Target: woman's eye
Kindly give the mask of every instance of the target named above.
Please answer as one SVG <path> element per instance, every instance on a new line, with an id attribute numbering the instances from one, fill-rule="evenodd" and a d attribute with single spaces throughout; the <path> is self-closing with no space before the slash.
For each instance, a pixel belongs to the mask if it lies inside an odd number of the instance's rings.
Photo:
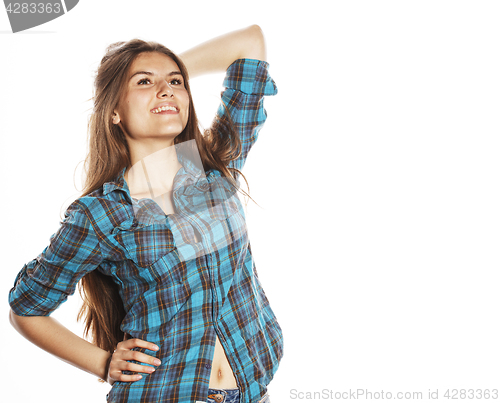
<path id="1" fill-rule="evenodd" d="M 147 78 L 143 78 L 145 79 L 141 79 L 137 84 L 141 85 L 144 84 L 150 83 L 150 80 Z"/>
<path id="2" fill-rule="evenodd" d="M 174 85 L 182 85 L 182 80 L 177 78 L 172 80 L 171 81 L 170 83 Z"/>

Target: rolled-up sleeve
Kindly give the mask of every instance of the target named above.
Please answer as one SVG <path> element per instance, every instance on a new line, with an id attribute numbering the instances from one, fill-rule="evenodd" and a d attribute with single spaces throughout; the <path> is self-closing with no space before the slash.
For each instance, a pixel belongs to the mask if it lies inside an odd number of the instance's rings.
<path id="1" fill-rule="evenodd" d="M 78 281 L 87 273 L 97 268 L 103 260 L 101 253 L 98 239 L 87 216 L 83 207 L 76 201 L 68 209 L 58 231 L 51 237 L 49 246 L 35 259 L 24 266 L 15 279 L 14 287 L 9 291 L 9 303 L 15 314 L 23 316 L 48 316 L 52 312 L 71 295 L 75 292 Z"/>
<path id="2" fill-rule="evenodd" d="M 268 70 L 269 66 L 268 62 L 252 59 L 238 59 L 228 67 L 223 84 L 225 88 L 221 95 L 222 102 L 217 112 L 217 116 L 221 121 L 228 117 L 235 127 L 238 133 L 242 147 L 242 151 L 239 157 L 231 162 L 228 166 L 238 169 L 242 169 L 251 148 L 257 139 L 260 130 L 266 119 L 267 115 L 263 105 L 263 100 L 264 96 L 277 94 L 277 88 L 275 83 L 269 75 Z"/>

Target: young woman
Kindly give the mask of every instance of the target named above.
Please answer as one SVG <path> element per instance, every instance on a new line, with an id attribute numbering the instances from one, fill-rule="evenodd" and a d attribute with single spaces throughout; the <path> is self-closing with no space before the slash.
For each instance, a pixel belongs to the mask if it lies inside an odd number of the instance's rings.
<path id="1" fill-rule="evenodd" d="M 87 177 L 83 196 L 71 204 L 60 227 L 45 250 L 21 270 L 9 295 L 12 325 L 25 337 L 43 349 L 113 385 L 107 402 L 269 402 L 267 386 L 275 373 L 283 353 L 282 332 L 258 279 L 247 235 L 241 202 L 237 196 L 240 171 L 264 121 L 263 96 L 276 94 L 276 88 L 268 73 L 263 35 L 258 25 L 217 37 L 178 56 L 159 44 L 135 40 L 110 46 L 99 67 L 95 82 L 94 108 L 89 125 L 89 154 L 86 161 Z M 187 78 L 216 71 L 226 71 L 221 105 L 211 128 L 203 136 L 199 129 Z M 84 298 L 81 315 L 85 317 L 86 329 L 93 337 L 93 344 L 75 335 L 49 316 L 75 289 L 80 279 Z"/>

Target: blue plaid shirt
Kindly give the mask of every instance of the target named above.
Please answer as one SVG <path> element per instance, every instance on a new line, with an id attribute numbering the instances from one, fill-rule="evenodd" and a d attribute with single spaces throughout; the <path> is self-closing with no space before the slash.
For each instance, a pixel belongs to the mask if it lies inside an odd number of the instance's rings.
<path id="1" fill-rule="evenodd" d="M 74 292 L 78 282 L 86 273 L 97 269 L 118 283 L 126 314 L 120 328 L 132 337 L 146 340 L 161 346 L 158 352 L 136 349 L 160 359 L 162 363 L 153 374 L 144 374 L 141 380 L 133 382 L 115 382 L 108 396 L 108 402 L 185 402 L 206 401 L 216 338 L 218 336 L 234 373 L 241 395 L 241 402 L 249 403 L 261 401 L 283 355 L 283 339 L 282 332 L 258 278 L 247 234 L 243 209 L 236 192 L 227 184 L 219 171 L 211 170 L 205 173 L 189 156 L 193 141 L 179 144 L 177 154 L 182 167 L 174 178 L 173 197 L 176 213 L 167 216 L 152 199 L 133 200 L 122 172 L 115 181 L 106 183 L 98 190 L 73 202 L 67 211 L 60 228 L 51 238 L 49 246 L 36 258 L 22 268 L 9 295 L 10 308 L 18 315 L 35 316 L 49 315 Z M 218 116 L 223 119 L 228 112 L 239 133 L 242 143 L 242 154 L 230 166 L 241 169 L 266 117 L 262 96 L 277 94 L 276 86 L 268 74 L 268 63 L 259 60 L 239 59 L 227 69 Z"/>

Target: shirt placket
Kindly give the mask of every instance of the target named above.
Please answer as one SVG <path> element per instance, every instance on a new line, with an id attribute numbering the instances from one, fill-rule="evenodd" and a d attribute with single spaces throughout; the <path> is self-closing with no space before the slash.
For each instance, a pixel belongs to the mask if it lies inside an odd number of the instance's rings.
<path id="1" fill-rule="evenodd" d="M 223 330 L 218 324 L 219 308 L 220 304 L 219 289 L 216 282 L 219 263 L 215 251 L 215 243 L 211 231 L 211 221 L 207 215 L 203 220 L 199 218 L 201 213 L 195 214 L 187 214 L 181 198 L 174 189 L 174 203 L 176 208 L 180 215 L 192 225 L 198 232 L 201 236 L 201 242 L 205 250 L 204 259 L 208 271 L 212 297 L 212 321 L 214 330 L 219 339 L 235 377 L 240 393 L 240 398 L 243 403 L 244 389 L 244 384 L 239 377 L 240 372 L 236 370 L 237 366 L 230 349 L 229 343 Z M 210 175 L 206 179 L 217 179 Z M 213 356 L 209 359 L 213 361 Z"/>

